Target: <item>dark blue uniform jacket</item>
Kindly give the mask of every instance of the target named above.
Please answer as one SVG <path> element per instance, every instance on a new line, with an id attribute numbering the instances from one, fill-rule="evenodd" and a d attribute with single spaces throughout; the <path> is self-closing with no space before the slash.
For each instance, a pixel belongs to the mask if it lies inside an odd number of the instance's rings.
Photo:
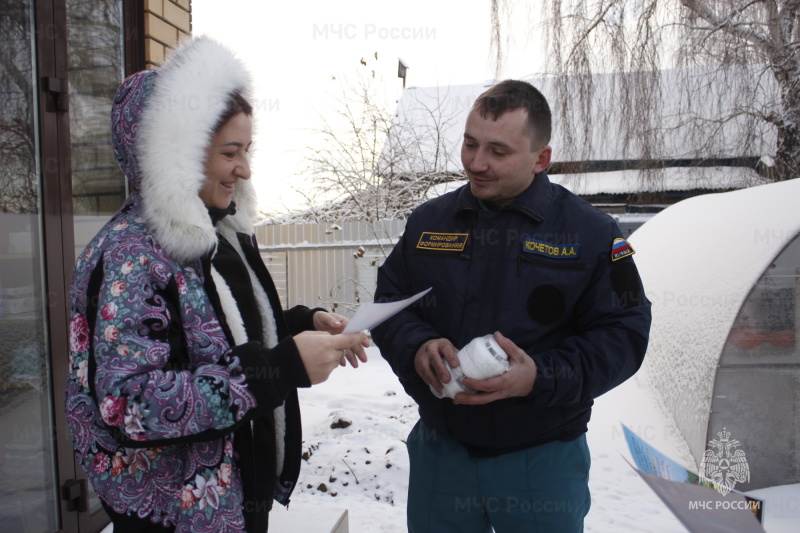
<path id="1" fill-rule="evenodd" d="M 433 286 L 428 296 L 372 330 L 373 338 L 408 393 L 418 402 L 422 419 L 430 427 L 463 443 L 474 454 L 498 454 L 557 440 L 571 440 L 586 431 L 594 399 L 626 380 L 639 369 L 646 351 L 651 314 L 630 249 L 614 220 L 558 185 L 552 184 L 544 172 L 537 174 L 532 185 L 511 204 L 499 210 L 489 210 L 472 195 L 468 185 L 419 206 L 409 218 L 402 238 L 379 270 L 376 302 L 401 299 Z M 425 340 L 447 337 L 459 350 L 473 338 L 499 330 L 533 358 L 539 370 L 532 392 L 526 397 L 501 400 L 481 406 L 455 405 L 450 399 L 438 400 L 414 370 L 414 356 Z"/>

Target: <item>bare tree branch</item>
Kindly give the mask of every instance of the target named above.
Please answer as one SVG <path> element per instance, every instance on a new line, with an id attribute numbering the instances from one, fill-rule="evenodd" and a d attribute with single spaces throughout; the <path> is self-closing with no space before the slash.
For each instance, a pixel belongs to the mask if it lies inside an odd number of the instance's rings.
<path id="1" fill-rule="evenodd" d="M 749 24 L 737 24 L 733 22 L 734 17 L 742 14 L 746 9 L 755 4 L 762 3 L 762 0 L 754 0 L 741 7 L 730 12 L 724 17 L 719 17 L 711 10 L 707 4 L 699 0 L 680 0 L 682 5 L 691 12 L 711 24 L 710 30 L 721 29 L 753 43 L 762 46 L 765 50 L 769 48 L 770 42 L 766 35 L 753 31 L 748 30 Z"/>
<path id="2" fill-rule="evenodd" d="M 280 217 L 280 222 L 295 222 L 308 221 L 336 223 L 353 220 L 371 221 L 404 218 L 419 204 L 426 200 L 428 192 L 434 185 L 464 177 L 449 171 L 453 162 L 453 147 L 448 145 L 443 130 L 451 126 L 454 114 L 445 108 L 447 92 L 442 93 L 437 103 L 414 102 L 413 115 L 387 108 L 378 96 L 370 78 L 352 82 L 344 82 L 336 106 L 338 121 L 323 120 L 319 133 L 323 143 L 307 148 L 308 175 L 313 176 L 313 188 L 301 192 L 309 207 L 304 211 Z"/>
<path id="3" fill-rule="evenodd" d="M 800 174 L 800 0 L 543 0 L 545 16 L 543 34 L 547 48 L 548 73 L 556 75 L 552 91 L 562 139 L 567 145 L 560 148 L 579 160 L 587 160 L 600 149 L 612 152 L 599 158 L 618 157 L 643 159 L 674 156 L 676 150 L 698 159 L 721 153 L 739 157 L 770 156 L 776 161 L 775 179 L 792 179 Z M 500 39 L 510 28 L 493 27 L 493 39 Z M 642 175 L 642 180 L 659 179 L 653 175 Z M 679 145 L 693 146 L 691 155 Z M 771 149 L 764 139 L 775 139 Z M 492 0 L 493 9 L 500 0 Z"/>

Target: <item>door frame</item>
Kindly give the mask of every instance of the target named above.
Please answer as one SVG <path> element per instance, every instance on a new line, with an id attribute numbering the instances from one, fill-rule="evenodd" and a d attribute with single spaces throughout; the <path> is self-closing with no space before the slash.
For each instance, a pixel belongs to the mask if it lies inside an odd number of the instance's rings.
<path id="1" fill-rule="evenodd" d="M 46 297 L 47 350 L 53 390 L 53 448 L 55 455 L 61 531 L 79 533 L 79 514 L 67 512 L 66 501 L 61 499 L 60 487 L 68 480 L 76 478 L 76 466 L 73 456 L 70 435 L 63 406 L 69 357 L 68 347 L 69 287 L 72 260 L 68 259 L 74 252 L 72 221 L 72 190 L 70 178 L 69 121 L 68 111 L 59 111 L 56 100 L 57 95 L 47 90 L 47 77 L 68 80 L 66 42 L 66 0 L 34 0 L 37 86 L 39 131 L 42 226 Z"/>
<path id="2" fill-rule="evenodd" d="M 61 487 L 70 480 L 81 481 L 87 478 L 75 459 L 64 407 L 67 375 L 69 371 L 69 348 L 70 284 L 74 262 L 74 236 L 69 111 L 58 100 L 59 95 L 51 91 L 53 85 L 47 83 L 47 77 L 68 80 L 67 0 L 34 0 L 36 62 L 40 157 L 42 226 L 46 298 L 47 345 L 53 392 L 53 431 L 59 504 L 60 533 L 97 533 L 111 522 L 105 512 L 78 512 L 69 509 L 69 503 L 61 498 Z M 121 0 L 123 12 L 124 59 L 126 76 L 145 68 L 144 25 L 144 2 L 133 0 Z M 62 89 L 67 91 L 67 82 L 63 82 Z"/>

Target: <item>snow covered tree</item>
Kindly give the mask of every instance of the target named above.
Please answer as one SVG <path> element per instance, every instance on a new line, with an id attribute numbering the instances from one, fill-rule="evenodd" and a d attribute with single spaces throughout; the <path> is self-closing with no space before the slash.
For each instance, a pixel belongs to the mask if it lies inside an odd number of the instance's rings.
<path id="1" fill-rule="evenodd" d="M 697 154 L 707 156 L 726 143 L 734 142 L 741 155 L 751 155 L 766 138 L 775 140 L 773 153 L 758 153 L 771 169 L 769 176 L 776 181 L 800 176 L 800 0 L 542 0 L 528 17 L 529 22 L 541 22 L 547 55 L 547 71 L 558 76 L 559 119 L 565 125 L 567 141 L 575 146 L 593 142 L 592 128 L 618 134 L 623 148 L 632 148 L 637 158 L 658 157 L 669 129 L 688 131 Z M 513 0 L 491 0 L 494 57 L 498 74 L 507 55 L 505 47 L 516 18 L 508 14 L 524 6 L 530 10 L 534 7 L 526 2 L 521 6 Z M 618 72 L 612 90 L 596 86 L 598 73 Z M 680 99 L 680 116 L 665 116 L 666 101 Z M 600 99 L 607 114 L 597 125 L 597 113 L 592 111 Z"/>
<path id="2" fill-rule="evenodd" d="M 309 209 L 289 217 L 281 217 L 281 221 L 336 222 L 359 220 L 375 221 L 406 218 L 412 210 L 426 199 L 428 191 L 436 184 L 464 178 L 447 170 L 448 164 L 455 152 L 454 147 L 448 146 L 443 133 L 451 124 L 452 116 L 443 105 L 425 108 L 424 124 L 413 124 L 395 114 L 396 102 L 382 95 L 372 75 L 368 73 L 354 82 L 342 82 L 340 95 L 336 100 L 334 119 L 323 119 L 323 125 L 318 132 L 322 138 L 320 143 L 308 147 L 308 174 L 313 177 L 313 186 L 301 191 L 306 199 Z"/>

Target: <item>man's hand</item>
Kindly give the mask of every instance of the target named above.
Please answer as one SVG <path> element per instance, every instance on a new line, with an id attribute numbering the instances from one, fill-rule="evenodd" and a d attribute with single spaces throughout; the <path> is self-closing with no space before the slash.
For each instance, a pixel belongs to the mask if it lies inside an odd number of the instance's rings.
<path id="1" fill-rule="evenodd" d="M 463 384 L 468 387 L 480 391 L 474 394 L 458 393 L 454 399 L 454 403 L 466 405 L 480 405 L 506 398 L 527 396 L 532 390 L 537 374 L 537 368 L 535 362 L 525 352 L 509 339 L 505 338 L 501 333 L 496 332 L 494 338 L 508 355 L 510 369 L 499 376 L 484 380 L 464 379 Z"/>
<path id="2" fill-rule="evenodd" d="M 443 362 L 442 358 L 446 359 L 451 368 L 459 367 L 459 362 L 457 356 L 457 351 L 453 344 L 447 339 L 443 338 L 432 339 L 424 343 L 418 350 L 415 356 L 414 363 L 416 371 L 425 383 L 433 387 L 441 393 L 443 389 L 443 383 L 448 383 L 451 378 L 450 374 Z"/>

